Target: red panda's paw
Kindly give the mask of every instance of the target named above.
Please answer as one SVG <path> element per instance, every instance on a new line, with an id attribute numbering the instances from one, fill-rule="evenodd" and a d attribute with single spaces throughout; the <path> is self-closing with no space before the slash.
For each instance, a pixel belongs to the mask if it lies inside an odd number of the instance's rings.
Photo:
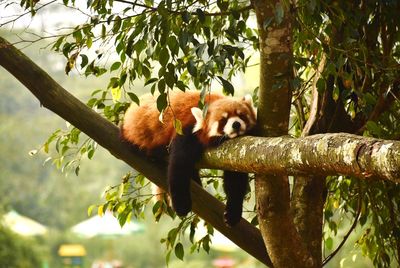
<path id="1" fill-rule="evenodd" d="M 177 196 L 174 198 L 172 198 L 172 204 L 175 211 L 178 216 L 181 217 L 185 216 L 190 212 L 192 207 L 192 203 L 190 197 L 184 196 Z"/>
<path id="2" fill-rule="evenodd" d="M 228 206 L 224 213 L 224 220 L 225 224 L 229 227 L 233 227 L 240 222 L 241 218 L 242 210 L 240 209 L 229 209 L 229 207 Z"/>

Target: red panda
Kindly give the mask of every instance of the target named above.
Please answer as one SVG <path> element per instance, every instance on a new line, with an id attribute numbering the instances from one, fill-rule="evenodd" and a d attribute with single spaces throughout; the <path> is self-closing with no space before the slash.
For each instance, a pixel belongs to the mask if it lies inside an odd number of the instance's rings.
<path id="1" fill-rule="evenodd" d="M 212 93 L 206 96 L 205 101 L 207 108 L 205 117 L 202 110 L 198 107 L 200 99 L 200 93 L 195 91 L 186 92 L 170 92 L 169 97 L 169 106 L 165 109 L 160 122 L 160 114 L 156 105 L 156 99 L 150 96 L 142 100 L 140 106 L 133 104 L 126 111 L 121 129 L 121 135 L 124 140 L 150 155 L 163 148 L 168 148 L 168 183 L 172 205 L 178 216 L 184 216 L 191 211 L 190 180 L 193 180 L 201 185 L 199 175 L 195 165 L 206 148 L 217 145 L 224 140 L 247 134 L 256 124 L 256 117 L 250 95 L 241 99 Z M 242 203 L 248 187 L 248 175 L 240 172 L 224 171 L 224 188 L 227 198 L 227 203 L 224 217 L 227 225 L 232 226 L 240 222 L 242 211 Z M 183 135 L 178 134 L 175 129 L 173 123 L 176 118 L 181 122 Z"/>

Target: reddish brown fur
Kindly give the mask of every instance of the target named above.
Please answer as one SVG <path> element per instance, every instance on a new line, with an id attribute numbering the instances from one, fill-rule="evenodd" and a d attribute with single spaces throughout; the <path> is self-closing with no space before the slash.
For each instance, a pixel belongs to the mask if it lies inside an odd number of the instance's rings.
<path id="1" fill-rule="evenodd" d="M 126 112 L 122 129 L 122 135 L 128 141 L 136 145 L 141 149 L 150 152 L 155 149 L 168 145 L 172 139 L 177 135 L 173 125 L 174 117 L 182 122 L 182 128 L 191 127 L 195 125 L 196 121 L 191 112 L 191 107 L 198 107 L 201 94 L 197 91 L 190 91 L 184 92 L 178 91 L 169 93 L 170 106 L 166 109 L 163 115 L 163 124 L 159 120 L 160 114 L 156 106 L 156 98 L 150 96 L 141 101 L 141 105 L 137 106 L 133 104 Z M 249 104 L 238 99 L 225 97 L 218 94 L 208 94 L 205 102 L 210 104 L 201 130 L 196 133 L 200 142 L 204 145 L 208 145 L 210 137 L 208 135 L 209 128 L 213 122 L 218 121 L 222 118 L 222 113 L 235 114 L 237 109 L 243 110 L 243 113 L 248 113 L 255 119 L 254 111 Z"/>
<path id="2" fill-rule="evenodd" d="M 163 115 L 163 124 L 159 120 L 160 114 L 155 104 L 156 100 L 153 96 L 149 96 L 142 101 L 140 106 L 132 105 L 125 114 L 124 122 L 122 128 L 122 134 L 125 139 L 132 143 L 149 152 L 162 146 L 167 146 L 176 135 L 176 132 L 173 125 L 174 118 L 180 120 L 183 128 L 195 125 L 195 119 L 190 109 L 198 106 L 200 98 L 199 92 L 190 91 L 188 92 L 175 92 L 169 94 L 170 107 L 166 109 Z M 223 98 L 223 96 L 215 94 L 211 94 L 206 99 L 206 101 L 215 101 L 216 99 Z"/>

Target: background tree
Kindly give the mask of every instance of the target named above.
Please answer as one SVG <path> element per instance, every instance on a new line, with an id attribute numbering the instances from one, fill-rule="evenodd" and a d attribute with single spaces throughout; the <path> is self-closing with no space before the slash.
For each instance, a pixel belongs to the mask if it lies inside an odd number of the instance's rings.
<path id="1" fill-rule="evenodd" d="M 27 267 L 40 267 L 42 264 L 40 260 L 40 254 L 33 245 L 32 241 L 30 241 L 15 234 L 5 228 L 1 224 L 0 229 L 0 242 L 2 246 L 2 250 L 0 252 L 0 263 L 2 267 L 14 267 L 18 268 Z"/>
<path id="2" fill-rule="evenodd" d="M 332 132 L 345 132 L 398 140 L 399 42 L 399 19 L 395 11 L 400 9 L 397 1 L 299 1 L 268 1 L 264 2 L 218 1 L 214 3 L 203 1 L 143 1 L 88 1 L 89 14 L 86 22 L 59 36 L 52 47 L 66 56 L 66 73 L 76 68 L 86 75 L 103 75 L 108 69 L 114 74 L 105 90 L 93 92 L 87 104 L 117 124 L 126 108 L 125 98 L 139 102 L 132 83 L 141 79 L 151 92 L 158 92 L 158 106 L 161 111 L 168 104 L 168 93 L 172 88 L 184 90 L 194 86 L 205 94 L 214 86 L 213 81 L 219 82 L 226 93 L 233 94 L 234 88 L 229 81 L 240 71 L 246 71 L 254 48 L 260 52 L 260 86 L 255 97 L 259 105 L 258 118 L 259 122 L 258 133 L 265 136 L 280 136 L 289 132 L 295 136 Z M 255 177 L 258 220 L 265 244 L 274 266 L 281 267 L 318 267 L 322 266 L 321 242 L 325 241 L 327 250 L 332 250 L 332 239 L 345 216 L 352 216 L 355 222 L 349 232 L 358 224 L 366 228 L 357 243 L 377 266 L 386 266 L 399 261 L 400 249 L 399 234 L 398 185 L 388 181 L 367 181 L 344 176 L 324 177 L 313 173 L 313 177 L 301 176 L 294 177 L 291 189 L 287 178 L 280 175 Z M 143 183 L 142 177 L 135 177 L 135 184 L 126 182 L 132 178 L 128 177 L 117 191 L 110 191 L 106 204 L 99 209 L 110 208 L 119 213 L 121 222 L 139 212 L 148 199 L 139 202 L 136 197 L 123 195 L 133 188 L 136 192 Z M 90 140 L 79 142 L 80 131 L 74 128 L 69 135 L 54 134 L 45 145 L 55 141 L 60 155 L 74 152 L 78 159 L 81 154 L 93 155 L 96 144 Z M 177 240 L 184 229 L 196 226 L 197 216 L 183 219 L 180 225 L 169 233 L 165 241 L 178 257 L 183 257 L 183 249 Z M 46 6 L 38 3 L 21 1 L 32 14 Z M 61 164 L 79 170 L 79 162 L 72 158 Z M 193 246 L 208 249 L 208 236 Z M 322 233 L 323 221 L 331 232 Z M 254 13 L 257 21 L 257 28 L 251 26 Z M 109 58 L 110 49 L 116 52 L 116 58 Z M 96 55 L 90 57 L 89 50 L 96 48 Z M 64 1 L 65 5 L 74 6 L 74 2 Z M 158 204 L 154 209 L 155 213 L 162 204 Z"/>

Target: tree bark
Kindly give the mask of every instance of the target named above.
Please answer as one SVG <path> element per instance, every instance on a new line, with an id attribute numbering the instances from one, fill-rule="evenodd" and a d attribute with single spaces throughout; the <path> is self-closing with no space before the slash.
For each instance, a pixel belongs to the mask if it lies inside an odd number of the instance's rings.
<path id="1" fill-rule="evenodd" d="M 45 72 L 20 51 L 14 47 L 0 36 L 0 64 L 13 75 L 33 93 L 39 100 L 42 105 L 55 113 L 85 133 L 117 158 L 124 161 L 136 170 L 144 175 L 151 181 L 163 189 L 167 189 L 165 165 L 149 161 L 141 152 L 133 150 L 120 141 L 118 127 L 113 124 L 102 117 L 77 99 L 58 84 Z M 244 250 L 267 266 L 272 266 L 264 245 L 260 232 L 258 229 L 243 219 L 233 228 L 229 228 L 224 224 L 223 217 L 224 205 L 196 184 L 192 184 L 193 211 L 212 225 L 223 234 Z"/>
<path id="2" fill-rule="evenodd" d="M 303 242 L 306 246 L 315 262 L 316 267 L 322 267 L 322 245 L 323 223 L 323 211 L 326 195 L 325 176 L 315 176 L 311 175 L 309 176 L 298 176 L 294 177 L 294 181 L 292 189 L 291 204 L 291 210 L 293 215 L 296 228 Z"/>

